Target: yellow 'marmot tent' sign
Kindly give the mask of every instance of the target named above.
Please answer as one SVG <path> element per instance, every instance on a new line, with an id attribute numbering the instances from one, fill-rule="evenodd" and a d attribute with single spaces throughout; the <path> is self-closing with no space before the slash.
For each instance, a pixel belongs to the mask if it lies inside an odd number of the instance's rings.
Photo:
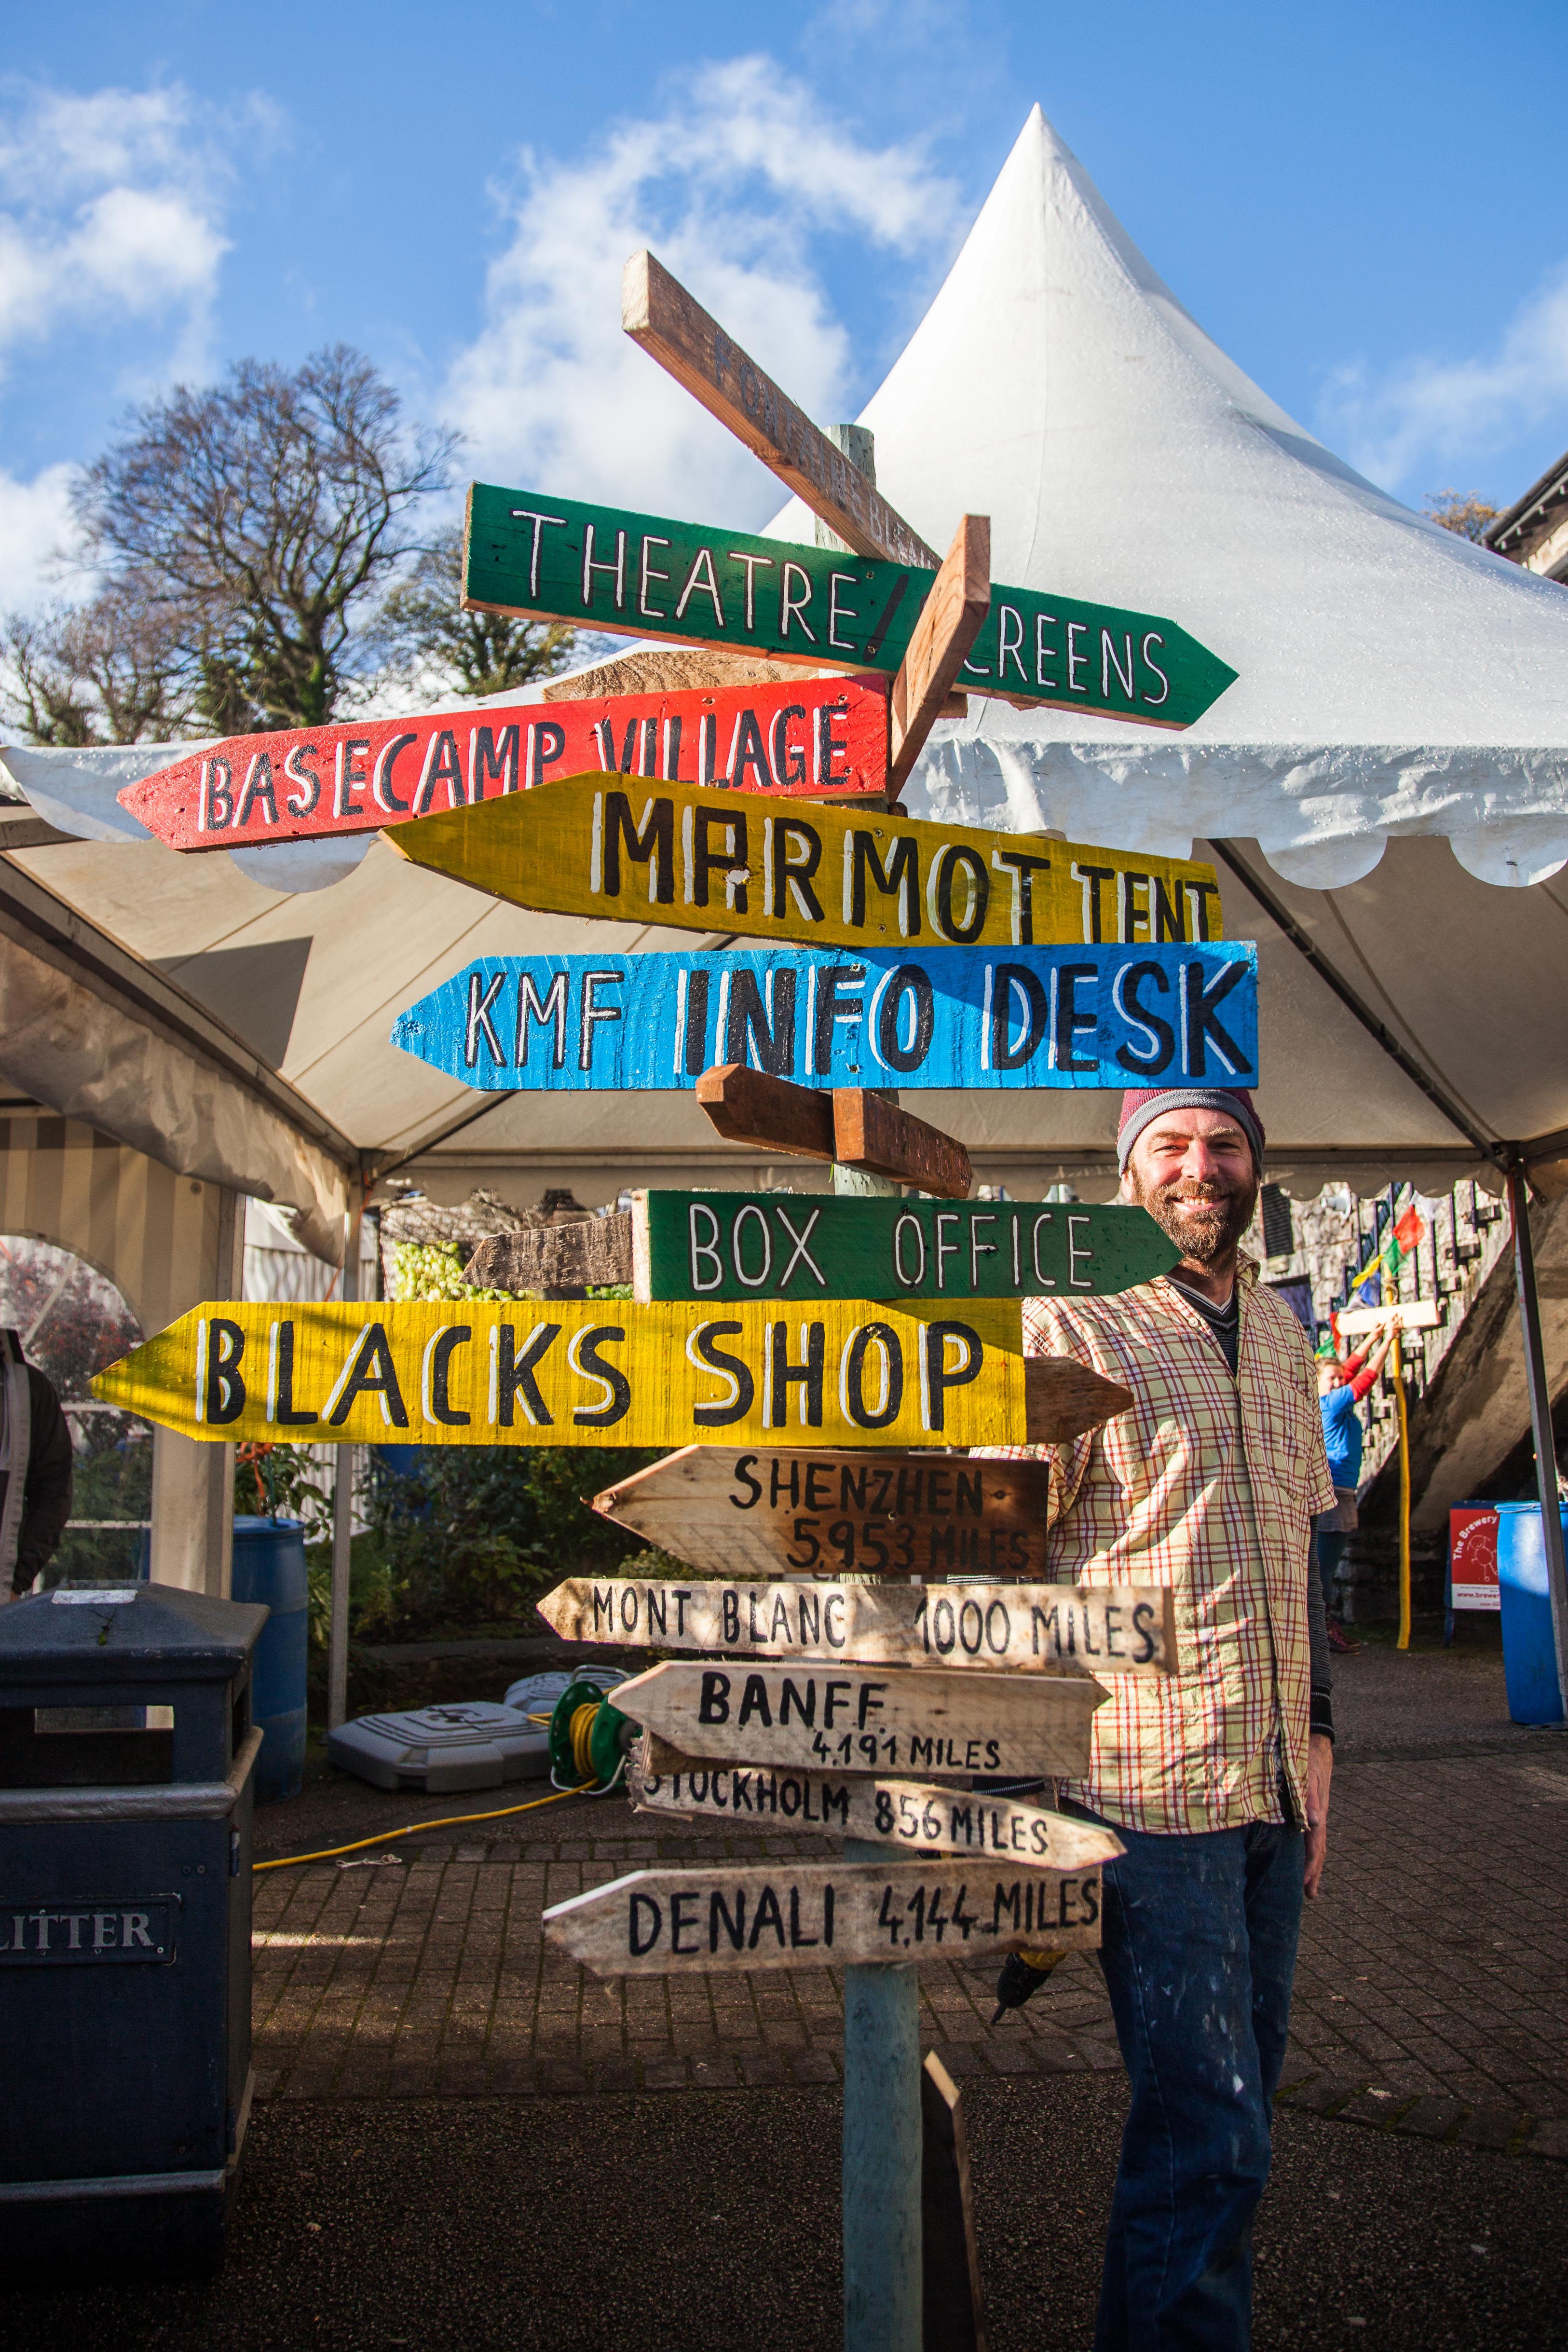
<path id="1" fill-rule="evenodd" d="M 95 1395 L 197 1439 L 382 1444 L 681 1446 L 695 1442 L 761 1443 L 788 1431 L 791 1445 L 892 1445 L 981 1446 L 1024 1442 L 1026 1412 L 1020 1310 L 1017 1300 L 932 1301 L 924 1306 L 839 1301 L 802 1306 L 475 1301 L 371 1304 L 211 1303 L 195 1308 L 94 1379 Z"/>

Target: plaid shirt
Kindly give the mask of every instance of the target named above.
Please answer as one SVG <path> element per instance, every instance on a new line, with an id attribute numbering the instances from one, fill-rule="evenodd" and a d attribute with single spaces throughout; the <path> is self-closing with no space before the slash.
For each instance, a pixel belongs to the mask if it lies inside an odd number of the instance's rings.
<path id="1" fill-rule="evenodd" d="M 1281 1776 L 1295 1820 L 1304 1822 L 1310 1676 L 1308 1601 L 1312 1514 L 1333 1506 L 1313 1365 L 1300 1322 L 1244 1265 L 1239 1274 L 1239 1373 L 1233 1378 L 1217 1339 L 1177 1286 L 1163 1278 L 1114 1297 L 1030 1298 L 1023 1305 L 1027 1351 L 1072 1357 L 1134 1391 L 1132 1409 L 1070 1444 L 1038 1451 L 1050 1465 L 1051 1577 L 1086 1584 L 1151 1583 L 1175 1589 L 1179 1665 L 1175 1675 L 1106 1676 L 1111 1697 L 1096 1711 L 1090 1775 L 1062 1790 L 1114 1822 L 1150 1832 L 1200 1833 L 1282 1819 Z"/>

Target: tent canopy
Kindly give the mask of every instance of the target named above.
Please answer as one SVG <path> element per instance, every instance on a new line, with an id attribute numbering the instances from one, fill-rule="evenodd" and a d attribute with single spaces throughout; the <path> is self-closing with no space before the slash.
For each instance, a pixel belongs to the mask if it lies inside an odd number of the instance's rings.
<path id="1" fill-rule="evenodd" d="M 1260 943 L 1263 1114 L 1274 1177 L 1303 1194 L 1333 1177 L 1371 1191 L 1401 1175 L 1434 1188 L 1521 1155 L 1547 1182 L 1568 1143 L 1568 877 L 1551 879 L 1568 854 L 1568 601 L 1563 591 L 1436 528 L 1362 480 L 1267 399 L 1208 341 L 1145 262 L 1036 110 L 925 320 L 867 409 L 883 489 L 928 539 L 944 545 L 962 510 L 990 512 L 997 578 L 1168 614 L 1232 664 L 1240 677 L 1199 724 L 1181 734 L 971 699 L 967 719 L 941 726 L 904 797 L 913 813 L 1217 859 L 1227 933 Z M 478 955 L 693 946 L 691 936 L 589 924 L 500 907 L 408 865 L 379 842 L 333 879 L 329 857 L 268 850 L 182 858 L 134 833 L 113 792 L 168 756 L 148 745 L 128 752 L 5 751 L 15 784 L 75 842 L 19 852 L 16 862 L 233 1025 L 380 1171 L 396 1164 L 444 1201 L 480 1182 L 517 1200 L 560 1182 L 598 1202 L 626 1183 L 820 1181 L 810 1162 L 766 1164 L 716 1139 L 689 1096 L 479 1097 L 389 1045 L 393 1014 Z M 968 1144 L 978 1178 L 1028 1195 L 1064 1174 L 1090 1195 L 1113 1187 L 1114 1096 L 1056 1093 L 921 1097 L 918 1108 Z M 810 518 L 789 507 L 774 530 L 810 537 Z"/>

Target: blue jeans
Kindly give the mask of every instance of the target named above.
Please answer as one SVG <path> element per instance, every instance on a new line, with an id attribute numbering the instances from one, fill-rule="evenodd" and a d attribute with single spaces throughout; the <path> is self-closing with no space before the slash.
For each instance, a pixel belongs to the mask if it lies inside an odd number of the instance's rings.
<path id="1" fill-rule="evenodd" d="M 1317 1565 L 1323 1593 L 1325 1611 L 1330 1616 L 1334 1613 L 1336 1580 L 1348 1543 L 1348 1533 L 1336 1530 L 1320 1530 L 1315 1538 Z"/>
<path id="2" fill-rule="evenodd" d="M 1113 1825 L 1128 1852 L 1104 1869 L 1103 1940 L 1100 1957 L 1133 2095 L 1115 2184 L 1094 2342 L 1097 2352 L 1245 2352 L 1251 2339 L 1251 2222 L 1270 2168 L 1272 2102 L 1285 2053 L 1290 2001 L 1302 1902 L 1303 1834 L 1297 1828 L 1259 1822 L 1243 1829 L 1194 1835 L 1153 1834 Z"/>

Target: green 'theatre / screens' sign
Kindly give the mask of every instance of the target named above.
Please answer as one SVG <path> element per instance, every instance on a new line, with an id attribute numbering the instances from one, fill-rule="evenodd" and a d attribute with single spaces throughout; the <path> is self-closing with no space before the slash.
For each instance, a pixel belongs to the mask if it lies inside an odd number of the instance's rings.
<path id="1" fill-rule="evenodd" d="M 852 554 L 476 483 L 469 489 L 465 604 L 643 636 L 656 636 L 896 674 L 936 573 Z M 1185 729 L 1204 714 L 1238 674 L 1170 619 L 1040 592 L 994 585 L 988 617 L 959 676 L 958 686 L 1140 723 Z"/>
<path id="2" fill-rule="evenodd" d="M 819 1197 L 802 1193 L 694 1192 L 655 1190 L 633 1196 L 632 1272 L 635 1295 L 645 1301 L 838 1298 L 860 1292 L 881 1299 L 1112 1295 L 1170 1272 L 1181 1253 L 1144 1209 L 1124 1205 Z"/>

